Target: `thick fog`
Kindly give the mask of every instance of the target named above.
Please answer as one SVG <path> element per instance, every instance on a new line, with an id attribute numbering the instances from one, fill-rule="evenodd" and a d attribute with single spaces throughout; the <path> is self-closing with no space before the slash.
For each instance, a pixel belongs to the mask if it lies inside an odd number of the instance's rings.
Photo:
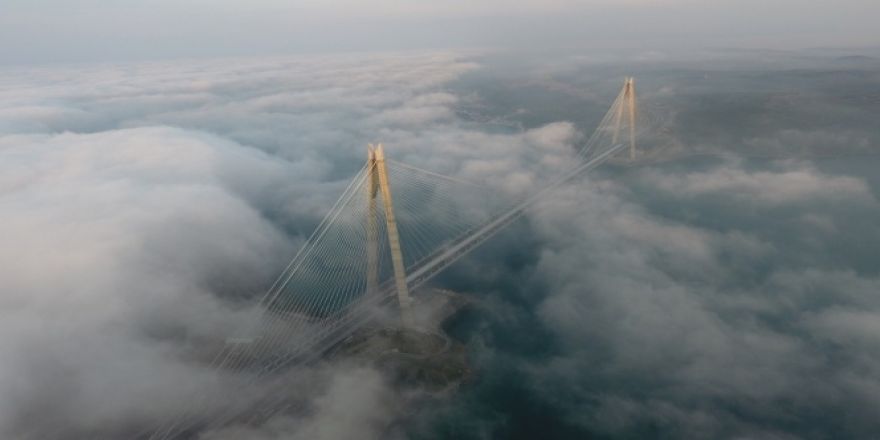
<path id="1" fill-rule="evenodd" d="M 474 309 L 451 323 L 448 330 L 468 345 L 477 375 L 453 395 L 409 408 L 415 396 L 388 385 L 378 370 L 336 363 L 293 372 L 285 392 L 303 399 L 302 409 L 257 426 L 233 426 L 200 434 L 205 438 L 583 438 L 593 436 L 692 438 L 791 438 L 864 437 L 877 431 L 880 395 L 880 347 L 875 324 L 880 316 L 880 209 L 877 164 L 880 63 L 867 52 L 707 52 L 685 58 L 659 51 L 628 56 L 556 55 L 531 59 L 505 53 L 467 51 L 249 58 L 50 67 L 11 67 L 0 70 L 0 216 L 3 227 L 0 263 L 0 437 L 28 439 L 122 438 L 160 425 L 188 410 L 192 395 L 208 396 L 196 411 L 207 415 L 249 401 L 236 373 L 213 371 L 202 361 L 219 340 L 235 333 L 252 315 L 251 300 L 269 286 L 365 160 L 367 142 L 383 142 L 394 159 L 522 195 L 569 164 L 618 91 L 624 75 L 636 75 L 645 123 L 638 165 L 617 161 L 563 188 L 514 227 L 434 281 L 436 285 L 463 291 L 479 299 Z"/>

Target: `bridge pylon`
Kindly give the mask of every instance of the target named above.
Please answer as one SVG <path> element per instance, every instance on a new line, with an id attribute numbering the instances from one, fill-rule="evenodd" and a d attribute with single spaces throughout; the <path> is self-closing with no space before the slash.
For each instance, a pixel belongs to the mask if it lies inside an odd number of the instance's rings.
<path id="1" fill-rule="evenodd" d="M 406 280 L 407 276 L 400 243 L 400 239 L 393 207 L 392 198 L 382 144 L 374 145 L 368 144 L 368 173 L 367 178 L 368 208 L 367 231 L 367 283 L 368 293 L 378 291 L 378 254 L 378 226 L 376 198 L 381 194 L 386 225 L 386 232 L 391 255 L 395 284 L 401 317 L 401 322 L 404 327 L 409 327 L 413 325 L 411 306 L 412 301 L 409 292 Z"/>
<path id="2" fill-rule="evenodd" d="M 625 127 L 628 129 L 629 143 L 629 160 L 635 160 L 636 152 L 636 122 L 637 112 L 635 82 L 633 77 L 627 77 L 618 99 L 615 101 L 614 120 L 613 143 L 619 142 L 621 129 Z"/>

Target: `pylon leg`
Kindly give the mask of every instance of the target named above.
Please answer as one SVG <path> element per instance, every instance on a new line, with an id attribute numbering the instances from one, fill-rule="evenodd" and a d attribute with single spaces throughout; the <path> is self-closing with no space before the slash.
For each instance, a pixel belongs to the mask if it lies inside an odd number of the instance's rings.
<path id="1" fill-rule="evenodd" d="M 399 236 L 392 201 L 392 197 L 388 179 L 384 156 L 383 148 L 380 143 L 375 150 L 375 160 L 378 173 L 380 190 L 382 195 L 388 237 L 396 286 L 400 308 L 402 324 L 406 327 L 411 327 L 413 323 L 411 315 L 411 301 L 406 280 L 406 276 Z"/>
<path id="2" fill-rule="evenodd" d="M 378 174 L 373 146 L 369 144 L 368 151 L 368 173 L 366 186 L 367 192 L 368 213 L 367 222 L 367 250 L 366 254 L 367 262 L 367 271 L 366 275 L 367 283 L 367 294 L 375 294 L 378 290 L 378 228 L 376 198 L 378 190 Z"/>
<path id="3" fill-rule="evenodd" d="M 635 129 L 636 123 L 636 108 L 635 91 L 634 78 L 630 77 L 627 82 L 626 89 L 626 101 L 628 106 L 630 147 L 629 151 L 630 153 L 630 160 L 635 160 L 636 150 L 636 133 Z"/>
<path id="4" fill-rule="evenodd" d="M 612 143 L 617 144 L 619 137 L 622 122 L 624 115 L 624 108 L 626 101 L 626 82 L 624 88 L 624 89 L 615 101 L 616 108 L 614 120 L 614 129 L 612 135 Z"/>

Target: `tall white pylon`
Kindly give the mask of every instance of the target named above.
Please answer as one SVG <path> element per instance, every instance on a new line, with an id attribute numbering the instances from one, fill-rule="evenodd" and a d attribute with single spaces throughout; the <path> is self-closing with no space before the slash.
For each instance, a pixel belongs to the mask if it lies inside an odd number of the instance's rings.
<path id="1" fill-rule="evenodd" d="M 369 171 L 367 188 L 369 205 L 368 210 L 368 217 L 367 277 L 368 289 L 378 289 L 378 240 L 376 201 L 377 193 L 381 193 L 386 223 L 386 229 L 391 255 L 396 289 L 403 327 L 411 327 L 413 323 L 411 313 L 411 299 L 406 280 L 406 274 L 397 226 L 393 207 L 391 191 L 389 184 L 383 149 L 381 143 L 374 147 L 371 143 L 368 147 L 368 167 Z"/>

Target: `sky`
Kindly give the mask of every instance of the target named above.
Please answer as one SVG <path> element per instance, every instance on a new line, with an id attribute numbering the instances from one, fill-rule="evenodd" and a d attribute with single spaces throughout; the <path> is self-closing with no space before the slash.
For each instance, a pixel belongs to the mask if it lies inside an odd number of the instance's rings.
<path id="1" fill-rule="evenodd" d="M 475 47 L 551 49 L 588 48 L 594 50 L 670 50 L 703 47 L 736 47 L 789 49 L 822 46 L 877 46 L 874 18 L 880 13 L 880 5 L 870 0 L 817 1 L 806 3 L 795 0 L 712 0 L 642 0 L 468 1 L 452 0 L 440 2 L 390 0 L 363 2 L 349 0 L 305 1 L 256 0 L 252 1 L 160 0 L 5 0 L 0 18 L 0 61 L 5 64 L 152 59 L 190 57 L 335 52 Z"/>
<path id="2" fill-rule="evenodd" d="M 718 1 L 534 2 L 330 2 L 122 1 L 5 1 L 0 19 L 0 242 L 0 437 L 19 440 L 130 439 L 185 418 L 212 419 L 284 390 L 293 408 L 258 423 L 211 426 L 197 433 L 200 439 L 333 439 L 734 438 L 780 439 L 869 438 L 880 430 L 880 176 L 880 128 L 880 53 L 869 25 L 879 10 L 873 2 Z M 382 142 L 392 159 L 520 196 L 573 163 L 627 77 L 635 75 L 640 107 L 639 162 L 613 161 L 564 186 L 525 217 L 434 279 L 431 285 L 467 294 L 473 304 L 444 328 L 467 348 L 473 379 L 440 399 L 420 388 L 400 388 L 374 365 L 335 359 L 285 371 L 282 388 L 251 381 L 246 372 L 208 368 L 213 349 L 253 321 L 253 303 L 289 262 L 364 162 L 367 142 Z"/>

